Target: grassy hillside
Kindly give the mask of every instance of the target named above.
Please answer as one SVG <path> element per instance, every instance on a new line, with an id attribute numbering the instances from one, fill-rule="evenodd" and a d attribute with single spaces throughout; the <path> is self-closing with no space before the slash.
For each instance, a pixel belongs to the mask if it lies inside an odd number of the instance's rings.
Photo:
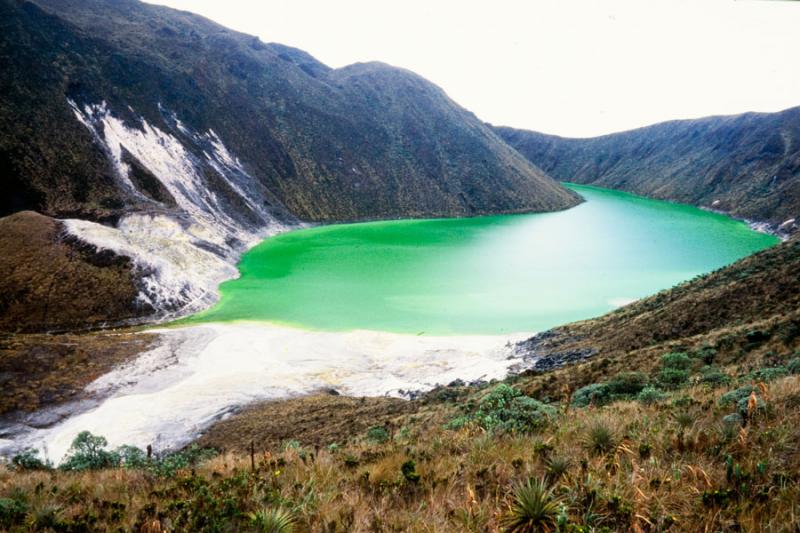
<path id="1" fill-rule="evenodd" d="M 506 381 L 475 387 L 443 387 L 413 402 L 320 396 L 252 406 L 212 427 L 199 442 L 217 451 L 188 450 L 151 457 L 130 449 L 110 450 L 87 434 L 77 443 L 66 467 L 52 472 L 28 454 L 0 470 L 0 519 L 10 531 L 104 529 L 147 531 L 688 531 L 796 531 L 800 524 L 800 319 L 797 302 L 798 243 L 795 239 L 595 320 L 564 326 L 519 345 L 543 365 Z M 574 364 L 552 369 L 565 353 L 594 354 Z"/>
<path id="2" fill-rule="evenodd" d="M 255 454 L 235 452 L 209 456 L 195 450 L 152 459 L 123 450 L 127 466 L 110 467 L 119 457 L 100 448 L 90 452 L 83 442 L 75 446 L 71 470 L 42 471 L 33 457 L 19 457 L 17 467 L 0 467 L 0 524 L 11 531 L 131 530 L 136 531 L 596 531 L 794 531 L 798 527 L 800 418 L 800 376 L 736 376 L 732 367 L 720 369 L 732 382 L 697 381 L 659 393 L 635 392 L 643 380 L 618 375 L 618 389 L 628 391 L 610 403 L 585 404 L 565 396 L 541 405 L 505 386 L 469 396 L 456 405 L 444 403 L 349 436 L 327 446 L 315 446 L 291 439 L 267 448 L 258 440 Z M 294 527 L 274 525 L 282 517 Z"/>
<path id="3" fill-rule="evenodd" d="M 100 251 L 65 235 L 59 222 L 51 218 L 28 211 L 0 218 L 0 331 L 57 331 L 95 327 L 109 320 L 130 319 L 140 317 L 151 309 L 135 304 L 138 290 L 131 260 L 108 251 Z"/>
<path id="4" fill-rule="evenodd" d="M 714 208 L 739 217 L 769 222 L 776 227 L 800 215 L 800 106 L 777 113 L 755 113 L 668 122 L 634 130 L 587 139 L 572 139 L 509 128 L 495 128 L 499 135 L 547 173 L 558 179 L 619 189 L 655 198 L 671 200 Z M 789 225 L 783 229 L 794 230 L 799 224 Z"/>

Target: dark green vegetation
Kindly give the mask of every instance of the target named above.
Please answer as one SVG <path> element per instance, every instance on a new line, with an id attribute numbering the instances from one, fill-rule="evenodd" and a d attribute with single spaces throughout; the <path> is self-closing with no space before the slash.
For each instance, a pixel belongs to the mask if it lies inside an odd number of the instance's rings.
<path id="1" fill-rule="evenodd" d="M 757 113 L 668 122 L 630 131 L 585 139 L 572 139 L 503 127 L 494 129 L 500 136 L 548 174 L 557 179 L 623 190 L 655 198 L 672 200 L 721 210 L 738 217 L 771 222 L 775 227 L 790 219 L 800 217 L 800 106 L 777 113 Z M 800 224 L 783 228 L 791 232 Z"/>
<path id="2" fill-rule="evenodd" d="M 110 220 L 130 209 L 171 209 L 175 202 L 143 164 L 129 154 L 121 154 L 142 197 L 120 187 L 109 161 L 68 105 L 68 97 L 80 105 L 105 103 L 132 128 L 142 128 L 139 117 L 175 137 L 202 162 L 202 151 L 175 123 L 174 116 L 192 131 L 204 133 L 212 129 L 241 160 L 275 214 L 319 221 L 412 216 L 436 216 L 563 209 L 576 204 L 579 198 L 542 173 L 470 113 L 453 103 L 441 89 L 408 71 L 370 62 L 333 70 L 301 51 L 234 32 L 199 16 L 130 0 L 1 0 L 0 5 L 0 174 L 4 190 L 0 215 L 30 208 L 50 215 Z M 230 197 L 230 191 L 206 164 L 205 179 L 219 197 Z M 229 206 L 236 219 L 247 219 L 248 206 Z"/>
<path id="3" fill-rule="evenodd" d="M 110 251 L 101 251 L 64 234 L 61 223 L 51 218 L 26 210 L 0 219 L 0 331 L 50 331 L 83 329 L 99 325 L 109 320 L 117 321 L 141 316 L 151 309 L 136 306 L 137 286 L 131 261 Z"/>

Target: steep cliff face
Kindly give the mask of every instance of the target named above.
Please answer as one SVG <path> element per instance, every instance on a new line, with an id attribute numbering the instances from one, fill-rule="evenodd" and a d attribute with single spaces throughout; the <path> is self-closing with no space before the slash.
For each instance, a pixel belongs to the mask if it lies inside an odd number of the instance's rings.
<path id="1" fill-rule="evenodd" d="M 800 207 L 800 106 L 777 113 L 757 113 L 668 122 L 635 130 L 588 139 L 571 139 L 508 128 L 495 128 L 498 134 L 530 160 L 556 179 L 620 189 L 656 198 L 678 201 L 716 209 L 738 217 L 768 222 L 776 229 L 796 230 Z"/>
<path id="2" fill-rule="evenodd" d="M 129 0 L 0 0 L 0 173 L 4 194 L 0 200 L 0 216 L 28 209 L 64 220 L 64 231 L 92 245 L 130 258 L 141 289 L 137 299 L 164 313 L 188 312 L 214 301 L 216 284 L 236 274 L 233 265 L 242 251 L 265 236 L 304 221 L 333 221 L 418 216 L 466 216 L 491 213 L 564 209 L 581 201 L 504 143 L 490 128 L 449 99 L 441 89 L 408 71 L 373 62 L 332 70 L 304 52 L 231 31 L 196 15 Z"/>

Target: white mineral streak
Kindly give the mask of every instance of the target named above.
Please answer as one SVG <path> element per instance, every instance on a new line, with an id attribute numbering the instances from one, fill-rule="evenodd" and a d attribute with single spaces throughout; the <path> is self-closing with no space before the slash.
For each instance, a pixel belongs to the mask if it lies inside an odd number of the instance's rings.
<path id="1" fill-rule="evenodd" d="M 82 220 L 73 219 L 64 221 L 67 231 L 98 247 L 131 258 L 140 270 L 142 287 L 138 297 L 156 309 L 174 309 L 180 307 L 183 312 L 201 309 L 216 300 L 216 288 L 222 282 L 236 277 L 239 273 L 232 263 L 215 254 L 196 246 L 195 232 L 202 233 L 204 228 L 184 228 L 175 220 L 167 216 L 135 214 L 124 217 L 116 228 Z"/>
<path id="2" fill-rule="evenodd" d="M 511 366 L 522 362 L 513 356 L 509 345 L 528 337 L 531 333 L 502 336 L 422 336 L 371 331 L 329 332 L 309 331 L 263 323 L 232 323 L 157 330 L 165 338 L 161 346 L 143 354 L 133 362 L 101 377 L 90 386 L 91 390 L 114 390 L 113 395 L 93 410 L 70 417 L 52 428 L 35 430 L 21 438 L 19 444 L 46 449 L 50 460 L 60 460 L 79 431 L 86 430 L 105 436 L 111 446 L 131 444 L 143 447 L 149 444 L 160 450 L 184 444 L 234 407 L 259 400 L 288 397 L 330 387 L 349 395 L 401 395 L 400 391 L 426 390 L 459 378 L 467 380 L 503 378 Z"/>
<path id="3" fill-rule="evenodd" d="M 123 156 L 124 150 L 158 179 L 174 198 L 181 213 L 179 218 L 172 214 L 133 214 L 124 216 L 115 228 L 81 220 L 64 220 L 67 231 L 85 242 L 132 258 L 141 273 L 143 286 L 138 299 L 160 311 L 171 310 L 183 314 L 201 309 L 216 300 L 218 284 L 239 275 L 234 265 L 242 251 L 268 236 L 287 229 L 284 225 L 275 220 L 264 207 L 260 196 L 247 190 L 257 186 L 257 181 L 247 173 L 239 159 L 232 154 L 213 130 L 200 134 L 192 132 L 173 115 L 173 119 L 179 131 L 194 142 L 207 144 L 210 150 L 202 152 L 207 162 L 262 222 L 251 226 L 238 221 L 225 210 L 204 176 L 201 160 L 188 151 L 179 139 L 141 119 L 139 128 L 129 127 L 110 112 L 105 102 L 80 108 L 75 102 L 69 101 L 76 118 L 89 129 L 106 151 L 123 186 L 141 198 L 145 198 L 130 179 L 130 169 Z"/>

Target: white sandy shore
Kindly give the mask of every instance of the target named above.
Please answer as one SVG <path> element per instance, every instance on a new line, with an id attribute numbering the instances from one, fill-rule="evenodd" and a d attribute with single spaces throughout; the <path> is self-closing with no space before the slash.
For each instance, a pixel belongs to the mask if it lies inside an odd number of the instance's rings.
<path id="1" fill-rule="evenodd" d="M 92 410 L 74 415 L 50 428 L 33 430 L 19 437 L 14 444 L 44 449 L 51 460 L 60 461 L 77 433 L 83 430 L 105 436 L 112 447 L 127 443 L 142 447 L 151 444 L 158 450 L 183 444 L 195 437 L 208 425 L 235 407 L 258 400 L 283 398 L 310 392 L 323 387 L 331 387 L 347 395 L 401 395 L 399 390 L 424 390 L 460 378 L 466 380 L 503 378 L 511 366 L 521 361 L 512 357 L 509 345 L 528 337 L 530 333 L 495 336 L 421 336 L 372 331 L 330 332 L 309 331 L 266 323 L 232 323 L 152 330 L 163 335 L 160 347 L 140 355 L 136 360 L 101 377 L 89 386 L 92 391 L 113 391 L 109 397 Z"/>

